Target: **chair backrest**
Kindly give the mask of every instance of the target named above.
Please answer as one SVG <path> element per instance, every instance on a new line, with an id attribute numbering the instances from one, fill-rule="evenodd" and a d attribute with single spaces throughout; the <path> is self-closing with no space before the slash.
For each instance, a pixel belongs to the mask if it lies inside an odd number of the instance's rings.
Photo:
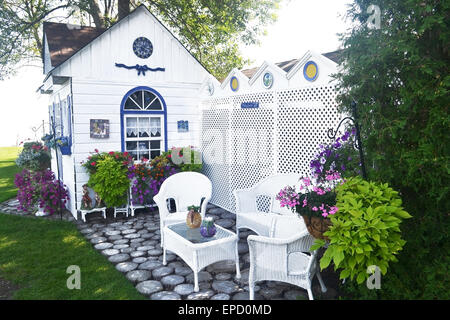
<path id="1" fill-rule="evenodd" d="M 254 192 L 258 195 L 266 196 L 270 198 L 270 212 L 281 214 L 292 214 L 292 211 L 288 208 L 280 206 L 280 202 L 275 199 L 276 195 L 280 192 L 280 190 L 287 186 L 296 186 L 296 190 L 299 191 L 299 188 L 301 175 L 296 173 L 290 173 L 286 174 L 276 174 L 268 177 L 264 179 L 257 183 L 254 187 Z"/>
<path id="2" fill-rule="evenodd" d="M 173 198 L 175 201 L 177 211 L 187 211 L 187 207 L 193 205 L 200 206 L 203 198 L 205 199 L 201 209 L 206 208 L 206 204 L 210 200 L 212 191 L 212 185 L 210 180 L 203 174 L 195 172 L 181 172 L 168 177 L 162 184 L 158 196 L 162 201 Z"/>

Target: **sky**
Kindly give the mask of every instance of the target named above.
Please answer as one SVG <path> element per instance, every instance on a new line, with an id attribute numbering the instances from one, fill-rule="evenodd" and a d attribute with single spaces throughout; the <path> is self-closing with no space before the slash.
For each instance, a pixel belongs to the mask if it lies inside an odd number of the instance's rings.
<path id="1" fill-rule="evenodd" d="M 344 32 L 350 25 L 344 21 L 343 16 L 346 10 L 346 5 L 351 0 L 284 0 L 278 12 L 278 20 L 266 28 L 268 34 L 261 38 L 261 45 L 243 46 L 241 50 L 246 58 L 252 59 L 252 63 L 248 67 L 259 66 L 265 61 L 278 62 L 301 57 L 308 50 L 323 53 L 333 51 L 339 48 L 340 43 L 337 33 Z M 34 134 L 33 128 L 38 128 L 44 120 L 47 126 L 48 118 L 47 110 L 48 102 L 48 95 L 39 95 L 36 91 L 41 84 L 44 78 L 42 71 L 42 66 L 30 66 L 19 69 L 17 75 L 0 82 L 0 146 L 13 146 L 27 139 L 39 139 L 42 135 L 42 128 Z"/>

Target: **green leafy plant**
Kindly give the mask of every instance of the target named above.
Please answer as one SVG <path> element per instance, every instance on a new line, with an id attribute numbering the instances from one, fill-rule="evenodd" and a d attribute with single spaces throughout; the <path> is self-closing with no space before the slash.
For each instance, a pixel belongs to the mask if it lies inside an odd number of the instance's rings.
<path id="1" fill-rule="evenodd" d="M 192 211 L 191 210 L 195 212 L 199 212 L 200 208 L 200 206 L 190 205 L 192 206 L 187 207 L 188 211 Z"/>
<path id="2" fill-rule="evenodd" d="M 124 205 L 127 201 L 127 193 L 130 185 L 130 181 L 127 176 L 128 172 L 128 167 L 116 159 L 114 155 L 107 154 L 103 159 L 99 159 L 95 165 L 96 169 L 95 173 L 91 174 L 88 184 L 100 197 L 108 207 L 118 207 Z"/>
<path id="3" fill-rule="evenodd" d="M 450 282 L 448 275 L 450 271 L 450 243 L 449 239 L 450 223 L 449 215 L 450 209 L 450 137 L 448 130 L 450 124 L 449 109 L 450 67 L 448 60 L 448 45 L 450 33 L 450 20 L 448 16 L 450 2 L 437 0 L 421 1 L 379 0 L 375 3 L 370 0 L 354 0 L 348 8 L 347 16 L 355 26 L 343 35 L 340 56 L 342 71 L 337 76 L 339 93 L 338 100 L 343 111 L 351 113 L 351 101 L 356 100 L 369 179 L 386 182 L 401 193 L 405 208 L 414 218 L 404 222 L 403 236 L 407 243 L 398 257 L 399 262 L 392 265 L 388 275 L 383 278 L 382 290 L 376 290 L 377 297 L 385 299 L 448 299 Z M 380 29 L 367 28 L 367 22 L 372 14 L 366 12 L 371 3 L 380 7 Z M 364 286 L 354 285 L 351 293 L 353 298 L 367 297 L 367 293 L 375 295 L 374 290 L 369 290 Z"/>
<path id="4" fill-rule="evenodd" d="M 329 245 L 320 261 L 321 269 L 327 268 L 333 261 L 336 270 L 341 268 L 340 279 L 350 278 L 359 284 L 366 280 L 369 275 L 366 270 L 370 266 L 378 266 L 382 274 L 386 274 L 389 263 L 397 261 L 396 256 L 406 243 L 401 237 L 400 224 L 403 219 L 412 218 L 402 207 L 402 202 L 397 192 L 385 184 L 381 184 L 366 181 L 359 177 L 354 177 L 337 187 L 337 205 L 339 209 L 339 214 L 330 216 L 332 225 L 325 234 L 330 240 Z M 317 240 L 311 249 L 315 250 L 324 245 L 325 241 Z"/>

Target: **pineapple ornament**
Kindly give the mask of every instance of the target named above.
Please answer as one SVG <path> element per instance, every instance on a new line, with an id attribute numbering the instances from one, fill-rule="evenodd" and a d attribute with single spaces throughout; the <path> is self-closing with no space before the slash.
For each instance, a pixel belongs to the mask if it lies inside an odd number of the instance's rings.
<path id="1" fill-rule="evenodd" d="M 188 212 L 186 220 L 188 227 L 193 229 L 195 228 L 199 228 L 201 224 L 202 220 L 202 218 L 199 212 L 200 207 L 198 206 L 193 205 L 188 207 L 189 212 Z"/>

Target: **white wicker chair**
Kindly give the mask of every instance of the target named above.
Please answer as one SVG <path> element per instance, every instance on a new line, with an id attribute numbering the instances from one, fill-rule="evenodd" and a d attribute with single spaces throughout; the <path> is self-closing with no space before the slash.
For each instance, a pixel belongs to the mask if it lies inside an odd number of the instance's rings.
<path id="1" fill-rule="evenodd" d="M 249 286 L 250 288 L 250 300 L 254 300 L 254 286 L 257 281 L 269 280 L 285 282 L 301 287 L 307 290 L 309 299 L 313 300 L 311 285 L 314 275 L 317 275 L 321 288 L 322 292 L 326 292 L 327 290 L 320 275 L 316 259 L 317 251 L 310 252 L 309 249 L 315 240 L 309 233 L 302 219 L 295 216 L 285 216 L 274 220 L 274 232 L 273 237 L 267 237 L 251 235 L 248 239 L 250 258 Z"/>
<path id="2" fill-rule="evenodd" d="M 211 181 L 204 175 L 196 172 L 182 172 L 173 175 L 166 179 L 161 186 L 159 193 L 153 198 L 157 205 L 160 217 L 161 243 L 161 247 L 163 247 L 164 241 L 164 234 L 163 230 L 164 226 L 186 220 L 188 210 L 187 207 L 192 205 L 196 205 L 200 206 L 200 214 L 204 217 L 206 211 L 206 207 L 211 197 L 212 189 Z M 176 212 L 170 213 L 168 207 L 168 203 L 170 199 L 174 199 L 176 208 Z"/>
<path id="3" fill-rule="evenodd" d="M 239 228 L 247 228 L 252 230 L 262 236 L 271 237 L 273 233 L 271 227 L 275 226 L 274 219 L 284 215 L 294 215 L 290 209 L 280 207 L 280 202 L 274 198 L 281 189 L 287 186 L 299 186 L 300 174 L 290 173 L 288 174 L 277 174 L 262 180 L 252 187 L 247 189 L 238 189 L 233 192 L 236 200 L 236 232 L 239 237 Z M 264 196 L 270 198 L 269 212 L 262 212 L 258 211 L 257 202 L 259 196 Z"/>

